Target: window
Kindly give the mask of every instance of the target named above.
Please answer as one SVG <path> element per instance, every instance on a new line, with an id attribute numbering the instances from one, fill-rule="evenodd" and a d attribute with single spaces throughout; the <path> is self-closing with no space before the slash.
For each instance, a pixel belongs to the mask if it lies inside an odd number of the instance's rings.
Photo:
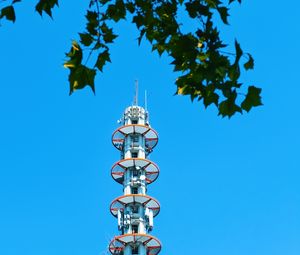
<path id="1" fill-rule="evenodd" d="M 139 188 L 135 187 L 130 188 L 132 189 L 132 194 L 138 194 L 138 189 Z"/>
<path id="2" fill-rule="evenodd" d="M 139 141 L 139 136 L 137 135 L 133 135 L 131 138 L 133 143 L 138 143 Z"/>
<path id="3" fill-rule="evenodd" d="M 137 206 L 133 206 L 132 209 L 133 214 L 134 213 L 138 213 L 139 209 L 139 207 Z"/>
<path id="4" fill-rule="evenodd" d="M 138 120 L 131 120 L 132 124 L 138 124 Z"/>
<path id="5" fill-rule="evenodd" d="M 134 234 L 138 233 L 138 225 L 132 225 L 132 233 Z M 138 254 L 137 252 L 136 254 Z"/>
<path id="6" fill-rule="evenodd" d="M 133 158 L 137 158 L 138 156 L 138 152 L 131 152 L 131 157 Z"/>
<path id="7" fill-rule="evenodd" d="M 138 177 L 139 173 L 139 170 L 134 169 L 132 172 L 133 177 Z"/>
<path id="8" fill-rule="evenodd" d="M 139 254 L 138 251 L 138 246 L 134 246 L 133 248 L 132 246 L 132 252 L 130 253 L 135 254 Z"/>

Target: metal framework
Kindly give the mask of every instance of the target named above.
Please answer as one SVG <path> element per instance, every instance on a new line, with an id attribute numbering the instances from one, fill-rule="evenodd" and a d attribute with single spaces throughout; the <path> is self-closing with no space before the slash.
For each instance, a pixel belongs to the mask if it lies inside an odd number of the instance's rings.
<path id="1" fill-rule="evenodd" d="M 158 141 L 158 135 L 156 131 L 152 129 L 149 125 L 133 124 L 128 124 L 130 125 L 125 125 L 120 127 L 116 130 L 114 132 L 112 136 L 112 142 L 113 144 L 117 149 L 122 151 L 124 146 L 125 140 L 126 137 L 131 134 L 139 134 L 143 136 L 145 140 L 145 147 L 149 154 L 156 145 Z"/>
<path id="2" fill-rule="evenodd" d="M 109 245 L 109 250 L 112 255 L 157 255 L 161 249 L 161 244 L 159 240 L 153 236 L 149 234 L 153 228 L 153 218 L 158 215 L 160 208 L 159 202 L 146 194 L 147 189 L 147 185 L 152 183 L 158 178 L 159 172 L 158 166 L 147 158 L 158 142 L 158 135 L 156 131 L 150 127 L 148 119 L 148 113 L 144 108 L 134 105 L 125 109 L 124 115 L 122 119 L 122 126 L 115 131 L 112 136 L 112 143 L 121 153 L 121 159 L 112 166 L 111 173 L 113 179 L 118 183 L 123 185 L 123 195 L 113 200 L 110 206 L 110 211 L 114 217 L 118 218 L 118 228 L 121 234 L 113 238 Z"/>
<path id="3" fill-rule="evenodd" d="M 114 164 L 111 170 L 111 174 L 113 179 L 119 183 L 122 184 L 124 180 L 124 174 L 127 170 L 132 168 L 136 169 L 137 168 L 144 169 L 146 173 L 146 180 L 147 184 L 154 182 L 157 178 L 159 174 L 159 169 L 157 165 L 153 162 L 147 159 L 141 158 L 130 158 L 126 159 L 123 159 Z"/>
<path id="4" fill-rule="evenodd" d="M 127 235 L 116 236 L 111 242 L 109 246 L 109 249 L 112 254 L 120 254 L 121 251 L 125 249 L 126 245 L 130 245 L 130 243 L 140 243 L 146 247 L 147 249 L 147 254 L 150 255 L 155 255 L 159 253 L 161 249 L 161 245 L 158 239 L 150 235 L 144 234 L 125 234 Z"/>

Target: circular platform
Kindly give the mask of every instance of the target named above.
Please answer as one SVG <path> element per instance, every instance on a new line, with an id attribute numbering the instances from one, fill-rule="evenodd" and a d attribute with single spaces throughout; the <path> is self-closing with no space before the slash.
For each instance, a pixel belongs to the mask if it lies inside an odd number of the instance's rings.
<path id="1" fill-rule="evenodd" d="M 117 236 L 110 242 L 109 247 L 109 251 L 113 254 L 121 254 L 127 244 L 128 245 L 137 243 L 136 244 L 140 243 L 146 246 L 147 252 L 148 255 L 156 255 L 160 252 L 161 248 L 161 244 L 159 240 L 156 238 L 150 235 L 144 234 L 127 234 L 123 235 Z"/>
<path id="2" fill-rule="evenodd" d="M 124 180 L 124 174 L 128 168 L 134 167 L 144 169 L 146 172 L 146 180 L 147 184 L 154 182 L 157 178 L 159 174 L 159 169 L 157 165 L 151 161 L 147 159 L 137 158 L 128 158 L 130 159 L 125 159 L 121 160 L 114 164 L 111 170 L 111 174 L 113 179 L 119 183 L 122 184 Z"/>
<path id="3" fill-rule="evenodd" d="M 150 127 L 149 126 L 136 124 L 131 124 L 133 125 L 128 125 L 122 126 L 115 130 L 112 136 L 112 142 L 115 147 L 120 150 L 122 150 L 124 146 L 124 140 L 127 135 L 132 134 L 140 134 L 145 136 L 145 144 L 147 152 L 150 153 L 152 150 L 156 145 L 158 141 L 158 135 L 156 131 Z"/>
<path id="4" fill-rule="evenodd" d="M 111 203 L 110 210 L 113 216 L 117 217 L 118 211 L 119 210 L 124 211 L 124 208 L 126 205 L 136 203 L 141 204 L 145 207 L 147 207 L 153 211 L 153 215 L 154 217 L 158 214 L 160 210 L 160 206 L 158 201 L 150 196 L 138 194 L 131 194 L 127 195 L 121 196 L 117 198 Z"/>

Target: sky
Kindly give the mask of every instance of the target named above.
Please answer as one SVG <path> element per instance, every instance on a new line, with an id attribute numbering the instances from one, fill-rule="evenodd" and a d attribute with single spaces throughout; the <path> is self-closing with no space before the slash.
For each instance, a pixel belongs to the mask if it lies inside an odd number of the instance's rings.
<path id="1" fill-rule="evenodd" d="M 137 33 L 133 25 L 124 23 L 117 26 L 118 38 L 112 48 L 111 63 L 96 77 L 96 96 L 87 88 L 68 96 L 67 70 L 61 66 L 73 39 L 78 39 L 77 33 L 84 30 L 85 23 L 84 14 L 89 1 L 60 1 L 60 7 L 54 10 L 54 21 L 46 17 L 40 18 L 29 1 L 21 2 L 16 8 L 18 21 L 14 24 L 3 21 L 0 28 L 0 193 L 0 254 L 11 255 L 21 254 L 26 255 L 106 255 L 109 240 L 118 234 L 117 221 L 109 212 L 110 201 L 122 194 L 122 187 L 110 177 L 110 168 L 121 156 L 111 144 L 111 134 L 119 126 L 117 121 L 122 115 L 123 110 L 133 102 L 134 80 L 139 79 L 140 96 L 139 101 L 143 106 L 143 91 L 147 90 L 151 125 L 159 133 L 159 142 L 150 157 L 160 168 L 160 176 L 148 189 L 148 194 L 156 198 L 161 204 L 161 211 L 154 221 L 155 226 L 152 234 L 161 240 L 163 248 L 160 254 L 250 255 L 300 255 L 300 166 L 299 157 L 300 137 L 299 98 L 300 90 L 298 78 L 299 73 L 300 1 L 293 0 L 286 6 L 280 1 L 243 1 L 243 5 L 234 5 L 229 19 L 230 25 L 222 29 L 222 36 L 226 42 L 231 43 L 237 38 L 245 52 L 251 52 L 255 60 L 255 69 L 241 77 L 246 84 L 261 87 L 264 106 L 255 108 L 248 114 L 234 116 L 231 120 L 217 116 L 217 111 L 213 107 L 205 110 L 201 104 L 191 102 L 188 97 L 173 96 L 176 89 L 174 82 L 178 74 L 173 73 L 169 58 L 152 53 L 149 45 L 145 41 L 139 48 L 136 41 Z"/>

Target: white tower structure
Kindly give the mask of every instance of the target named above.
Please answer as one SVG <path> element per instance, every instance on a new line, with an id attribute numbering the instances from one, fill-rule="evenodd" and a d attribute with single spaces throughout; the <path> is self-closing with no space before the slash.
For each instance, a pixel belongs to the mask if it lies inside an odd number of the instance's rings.
<path id="1" fill-rule="evenodd" d="M 122 126 L 115 131 L 112 136 L 112 143 L 121 153 L 121 159 L 113 165 L 111 172 L 112 178 L 118 183 L 123 185 L 123 195 L 117 198 L 111 203 L 110 210 L 113 216 L 118 219 L 118 228 L 121 234 L 114 237 L 109 246 L 110 252 L 114 255 L 155 255 L 159 253 L 161 249 L 160 241 L 156 238 L 149 234 L 153 228 L 153 218 L 160 212 L 160 206 L 157 200 L 147 195 L 147 186 L 156 180 L 159 174 L 159 170 L 158 166 L 147 158 L 158 142 L 158 136 L 156 131 L 150 127 L 148 119 L 148 112 L 143 107 L 137 106 L 137 97 L 134 105 L 126 108 L 122 120 Z"/>

